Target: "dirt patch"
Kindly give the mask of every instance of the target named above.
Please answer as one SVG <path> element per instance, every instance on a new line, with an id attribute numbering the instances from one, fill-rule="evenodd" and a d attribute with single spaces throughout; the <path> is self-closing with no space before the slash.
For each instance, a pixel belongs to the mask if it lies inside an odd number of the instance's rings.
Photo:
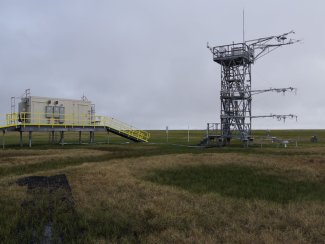
<path id="1" fill-rule="evenodd" d="M 16 181 L 19 186 L 27 186 L 27 191 L 28 195 L 27 199 L 22 202 L 21 207 L 21 211 L 24 213 L 17 226 L 18 236 L 22 238 L 24 242 L 33 243 L 62 243 L 72 238 L 71 236 L 71 225 L 67 224 L 72 220 L 76 223 L 77 217 L 74 207 L 74 200 L 72 196 L 71 189 L 66 175 L 60 174 L 61 175 L 48 176 L 32 176 L 21 178 Z M 27 231 L 31 229 L 33 231 Z"/>
<path id="2" fill-rule="evenodd" d="M 31 176 L 18 179 L 17 182 L 18 185 L 23 186 L 27 185 L 29 193 L 32 193 L 33 190 L 39 188 L 48 188 L 49 192 L 50 193 L 61 188 L 62 189 L 66 190 L 68 194 L 72 197 L 71 193 L 71 189 L 69 185 L 68 181 L 65 175 L 61 174 L 62 175 L 57 175 L 48 177 L 44 176 Z"/>

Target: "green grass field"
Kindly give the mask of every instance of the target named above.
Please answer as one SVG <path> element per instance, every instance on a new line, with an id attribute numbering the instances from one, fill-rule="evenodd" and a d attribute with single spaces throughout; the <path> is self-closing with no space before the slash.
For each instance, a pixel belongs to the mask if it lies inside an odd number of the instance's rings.
<path id="1" fill-rule="evenodd" d="M 113 135 L 108 136 L 104 133 L 95 135 L 96 144 L 87 144 L 77 145 L 78 137 L 77 133 L 67 133 L 64 146 L 49 144 L 48 134 L 34 133 L 33 148 L 18 147 L 18 134 L 8 132 L 5 138 L 6 148 L 0 152 L 0 243 L 44 243 L 48 241 L 55 243 L 204 243 L 229 242 L 272 243 L 276 242 L 295 243 L 325 243 L 325 130 L 307 130 L 271 131 L 269 135 L 291 141 L 286 148 L 267 139 L 265 131 L 254 131 L 255 144 L 245 148 L 241 143 L 235 141 L 230 147 L 215 147 L 209 148 L 195 147 L 204 137 L 205 131 L 190 131 L 189 142 L 187 131 L 169 131 L 167 143 L 166 131 L 152 131 L 150 143 L 132 143 Z M 69 189 L 38 186 L 30 188 L 16 183 L 29 176 L 50 176 L 65 175 L 69 183 Z M 318 136 L 319 143 L 311 143 L 309 138 L 314 135 Z M 87 141 L 87 133 L 82 140 Z M 26 134 L 23 141 L 27 142 Z"/>
<path id="2" fill-rule="evenodd" d="M 190 130 L 189 134 L 187 130 L 168 130 L 168 137 L 165 130 L 154 130 L 150 131 L 151 136 L 149 142 L 152 143 L 177 144 L 182 145 L 196 145 L 205 137 L 206 131 L 204 130 Z M 296 141 L 305 145 L 311 145 L 310 140 L 312 136 L 317 136 L 319 140 L 318 144 L 325 144 L 325 130 L 271 130 L 269 133 L 269 137 L 276 137 L 285 140 L 290 140 L 291 144 L 295 146 Z M 104 144 L 111 143 L 115 144 L 122 143 L 129 143 L 129 141 L 123 138 L 110 133 L 109 135 L 106 133 L 95 133 L 95 142 L 98 144 Z M 253 134 L 255 146 L 265 145 L 270 144 L 270 140 L 266 140 L 268 132 L 265 130 L 255 130 Z M 37 133 L 33 132 L 33 145 L 42 146 L 48 146 L 50 141 L 50 137 L 49 133 Z M 11 146 L 17 147 L 19 143 L 19 133 L 15 132 L 7 132 L 5 139 L 6 146 L 13 147 Z M 78 144 L 79 137 L 77 132 L 69 132 L 65 134 L 65 143 L 70 144 Z M 87 144 L 89 140 L 89 134 L 85 132 L 82 135 L 82 139 L 83 143 Z M 23 134 L 23 139 L 26 147 L 28 141 L 28 134 L 27 132 Z M 241 146 L 241 142 L 234 140 L 232 144 L 236 147 Z M 59 133 L 55 133 L 56 142 L 59 142 Z M 3 138 L 0 138 L 1 143 Z"/>

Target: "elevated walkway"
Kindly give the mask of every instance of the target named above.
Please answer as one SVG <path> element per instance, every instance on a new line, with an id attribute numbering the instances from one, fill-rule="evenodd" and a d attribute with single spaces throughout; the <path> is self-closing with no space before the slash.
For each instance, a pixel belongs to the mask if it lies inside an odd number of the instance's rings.
<path id="1" fill-rule="evenodd" d="M 7 131 L 30 132 L 56 132 L 54 131 L 63 132 L 67 131 L 84 132 L 110 132 L 135 142 L 148 142 L 150 137 L 150 133 L 136 128 L 116 119 L 103 116 L 96 116 L 82 115 L 78 116 L 65 114 L 64 117 L 47 119 L 45 114 L 40 113 L 36 114 L 24 113 L 11 113 L 13 114 L 0 115 L 0 129 L 4 133 Z"/>

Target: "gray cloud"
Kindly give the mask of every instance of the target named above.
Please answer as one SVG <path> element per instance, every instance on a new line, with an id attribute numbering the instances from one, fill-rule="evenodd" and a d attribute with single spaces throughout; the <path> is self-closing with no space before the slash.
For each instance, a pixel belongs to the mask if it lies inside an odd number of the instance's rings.
<path id="1" fill-rule="evenodd" d="M 207 41 L 214 45 L 242 41 L 242 9 L 245 8 L 246 18 L 246 38 L 253 38 L 282 33 L 294 29 L 297 37 L 303 39 L 305 43 L 282 48 L 260 60 L 253 67 L 253 88 L 257 89 L 292 86 L 298 87 L 298 96 L 273 94 L 258 95 L 253 102 L 253 114 L 286 113 L 295 113 L 299 115 L 299 122 L 289 121 L 284 124 L 271 119 L 254 121 L 254 128 L 322 128 L 325 121 L 323 105 L 325 101 L 322 75 L 325 65 L 325 46 L 319 44 L 324 42 L 325 36 L 321 26 L 325 21 L 323 1 L 273 1 L 217 1 L 209 0 L 197 1 L 191 0 L 157 1 L 142 0 L 106 1 L 102 0 L 90 1 L 0 1 L 0 112 L 4 113 L 10 111 L 10 96 L 20 96 L 26 87 L 31 89 L 33 95 L 55 97 L 80 98 L 84 92 L 88 98 L 96 104 L 97 113 L 115 117 L 143 128 L 164 128 L 167 124 L 171 128 L 187 128 L 188 123 L 191 128 L 205 128 L 206 122 L 219 121 L 219 107 L 220 67 L 212 61 L 212 56 L 205 47 Z"/>

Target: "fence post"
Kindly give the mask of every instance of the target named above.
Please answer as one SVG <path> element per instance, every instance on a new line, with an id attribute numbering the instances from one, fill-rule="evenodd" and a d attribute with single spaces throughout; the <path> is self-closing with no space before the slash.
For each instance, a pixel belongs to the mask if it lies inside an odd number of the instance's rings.
<path id="1" fill-rule="evenodd" d="M 2 141 L 3 149 L 5 149 L 5 135 L 6 131 L 4 129 L 3 131 L 3 140 Z"/>

